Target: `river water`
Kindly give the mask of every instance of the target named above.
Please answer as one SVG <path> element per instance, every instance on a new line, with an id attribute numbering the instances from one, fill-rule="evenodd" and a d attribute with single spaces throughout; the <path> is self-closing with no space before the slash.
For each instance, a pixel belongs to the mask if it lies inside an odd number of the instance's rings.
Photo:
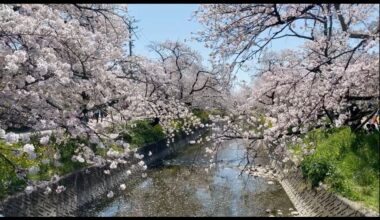
<path id="1" fill-rule="evenodd" d="M 279 183 L 274 180 L 272 184 L 268 184 L 268 179 L 252 176 L 245 173 L 241 173 L 241 169 L 245 164 L 244 148 L 246 143 L 242 140 L 231 140 L 225 142 L 219 150 L 216 157 L 218 161 L 216 167 L 206 171 L 210 158 L 204 154 L 204 146 L 194 145 L 189 145 L 179 152 L 164 160 L 164 165 L 148 170 L 146 178 L 127 182 L 127 189 L 113 198 L 101 200 L 82 211 L 81 216 L 203 216 L 291 216 L 290 212 L 295 209 L 291 202 Z M 265 160 L 255 159 L 256 164 L 261 162 L 265 167 Z"/>

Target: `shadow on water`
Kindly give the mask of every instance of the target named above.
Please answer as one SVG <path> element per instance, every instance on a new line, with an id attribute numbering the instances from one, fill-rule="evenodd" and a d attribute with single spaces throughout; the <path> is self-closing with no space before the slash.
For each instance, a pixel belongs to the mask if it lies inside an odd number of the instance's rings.
<path id="1" fill-rule="evenodd" d="M 208 156 L 204 155 L 204 146 L 192 145 L 177 153 L 164 161 L 162 166 L 157 166 L 148 170 L 148 177 L 132 185 L 128 184 L 127 190 L 111 200 L 100 201 L 91 208 L 84 210 L 81 215 L 90 216 L 267 216 L 271 214 L 277 216 L 290 216 L 290 210 L 295 209 L 279 183 L 269 185 L 266 180 L 260 177 L 255 177 L 241 172 L 241 167 L 244 163 L 244 147 L 245 143 L 241 140 L 232 140 L 224 143 L 216 157 L 218 162 L 215 168 L 205 171 L 210 163 Z M 271 212 L 267 213 L 268 208 Z"/>

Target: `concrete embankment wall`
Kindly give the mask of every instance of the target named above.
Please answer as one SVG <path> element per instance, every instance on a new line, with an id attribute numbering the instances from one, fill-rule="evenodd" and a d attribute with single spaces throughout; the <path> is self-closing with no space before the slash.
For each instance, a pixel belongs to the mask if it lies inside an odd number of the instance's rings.
<path id="1" fill-rule="evenodd" d="M 317 189 L 311 189 L 305 179 L 304 179 L 301 171 L 293 162 L 289 161 L 285 164 L 281 165 L 275 161 L 271 161 L 271 165 L 279 172 L 279 181 L 297 210 L 301 216 L 315 216 L 319 217 L 336 216 L 340 217 L 347 216 L 351 217 L 368 216 L 379 216 L 379 214 L 347 199 L 330 192 L 326 189 L 322 187 L 318 187 Z M 289 172 L 284 173 L 285 169 Z"/>
<path id="2" fill-rule="evenodd" d="M 66 190 L 58 194 L 54 192 L 47 195 L 44 194 L 45 188 L 39 188 L 30 194 L 23 192 L 17 194 L 9 197 L 0 203 L 0 214 L 7 216 L 76 216 L 78 211 L 82 207 L 106 195 L 111 190 L 116 188 L 127 179 L 137 178 L 141 178 L 141 171 L 138 171 L 127 177 L 127 170 L 138 160 L 130 158 L 132 163 L 126 164 L 119 164 L 117 169 L 112 170 L 110 175 L 104 174 L 104 168 L 96 167 L 89 167 L 69 174 L 63 177 L 56 183 L 50 185 L 52 189 L 56 189 L 57 185 L 62 185 L 66 187 Z M 169 147 L 166 144 L 166 140 L 161 140 L 155 143 L 139 148 L 138 153 L 144 155 L 145 164 L 152 165 L 181 148 L 188 145 L 189 141 L 205 133 L 208 129 L 201 129 L 194 132 L 194 134 L 188 136 L 184 135 L 179 135 L 176 139 L 175 143 L 171 143 Z M 147 156 L 150 150 L 153 154 L 151 157 Z"/>

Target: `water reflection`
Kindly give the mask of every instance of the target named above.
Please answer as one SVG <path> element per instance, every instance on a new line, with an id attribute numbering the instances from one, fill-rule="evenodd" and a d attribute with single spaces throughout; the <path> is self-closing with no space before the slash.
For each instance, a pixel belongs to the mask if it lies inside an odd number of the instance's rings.
<path id="1" fill-rule="evenodd" d="M 209 166 L 209 159 L 204 154 L 203 147 L 192 145 L 165 162 L 165 166 L 149 170 L 148 177 L 131 190 L 116 198 L 112 201 L 108 202 L 93 210 L 88 210 L 85 215 L 98 216 L 267 216 L 271 214 L 276 215 L 291 216 L 289 209 L 295 209 L 286 194 L 278 183 L 269 186 L 266 180 L 260 177 L 254 177 L 244 173 L 239 176 L 240 172 L 239 167 L 245 164 L 244 147 L 244 142 L 232 140 L 225 143 L 218 153 L 217 158 L 218 162 L 217 167 L 208 171 L 204 169 Z M 267 214 L 266 209 L 276 210 Z"/>

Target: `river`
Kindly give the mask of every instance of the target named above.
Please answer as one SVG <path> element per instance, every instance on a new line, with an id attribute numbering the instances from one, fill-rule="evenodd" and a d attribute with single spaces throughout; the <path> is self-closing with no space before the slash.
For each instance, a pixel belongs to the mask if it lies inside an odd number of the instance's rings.
<path id="1" fill-rule="evenodd" d="M 216 166 L 209 171 L 204 170 L 210 165 L 210 157 L 204 154 L 204 146 L 190 145 L 165 160 L 162 166 L 149 169 L 146 178 L 127 182 L 127 189 L 111 199 L 103 199 L 81 211 L 81 216 L 115 216 L 119 217 L 124 216 L 293 216 L 289 213 L 295 209 L 285 192 L 277 181 L 268 185 L 268 180 L 261 177 L 255 177 L 241 172 L 241 168 L 245 163 L 244 148 L 246 143 L 242 140 L 230 140 L 225 142 L 219 150 L 216 157 L 218 162 Z M 255 163 L 262 163 L 265 167 L 265 160 L 256 159 Z"/>

